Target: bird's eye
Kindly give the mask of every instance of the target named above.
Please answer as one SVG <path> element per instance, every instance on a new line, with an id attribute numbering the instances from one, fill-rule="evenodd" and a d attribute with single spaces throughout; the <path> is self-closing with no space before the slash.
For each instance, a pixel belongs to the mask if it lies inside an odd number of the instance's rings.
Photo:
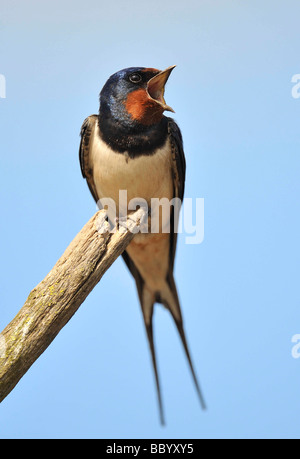
<path id="1" fill-rule="evenodd" d="M 136 73 L 134 73 L 129 76 L 129 80 L 133 83 L 137 83 L 141 82 L 142 78 L 140 74 Z"/>

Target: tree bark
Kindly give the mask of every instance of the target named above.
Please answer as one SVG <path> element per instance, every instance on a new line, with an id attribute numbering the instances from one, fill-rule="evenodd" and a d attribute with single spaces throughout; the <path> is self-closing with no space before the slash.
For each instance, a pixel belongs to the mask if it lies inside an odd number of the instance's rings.
<path id="1" fill-rule="evenodd" d="M 88 295 L 100 280 L 104 273 L 124 250 L 137 232 L 146 213 L 140 208 L 127 221 L 127 228 L 121 227 L 113 233 L 109 231 L 109 225 L 106 221 L 106 213 L 104 209 L 97 212 L 78 234 L 44 280 L 32 290 L 24 305 L 16 316 L 0 335 L 0 403 L 7 396 L 30 367 L 45 350 L 64 326 L 70 319 Z"/>

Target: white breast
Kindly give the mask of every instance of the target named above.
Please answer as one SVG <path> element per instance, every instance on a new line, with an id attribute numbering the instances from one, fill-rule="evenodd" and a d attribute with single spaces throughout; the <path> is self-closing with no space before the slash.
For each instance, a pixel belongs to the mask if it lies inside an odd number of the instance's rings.
<path id="1" fill-rule="evenodd" d="M 128 203 L 132 198 L 143 198 L 150 204 L 151 198 L 160 198 L 165 197 L 172 200 L 173 191 L 170 141 L 167 139 L 166 143 L 152 155 L 144 155 L 131 159 L 126 153 L 122 154 L 114 152 L 100 137 L 98 124 L 96 125 L 91 143 L 90 163 L 92 168 L 94 181 L 99 198 L 111 198 L 115 201 L 118 211 L 119 194 L 119 190 L 127 190 Z"/>

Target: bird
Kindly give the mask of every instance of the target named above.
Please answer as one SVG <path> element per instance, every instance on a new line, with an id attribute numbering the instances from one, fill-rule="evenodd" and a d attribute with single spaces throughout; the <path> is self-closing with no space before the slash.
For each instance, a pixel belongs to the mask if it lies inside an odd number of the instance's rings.
<path id="1" fill-rule="evenodd" d="M 171 66 L 163 70 L 145 67 L 129 67 L 121 70 L 110 76 L 102 88 L 99 98 L 99 113 L 88 116 L 83 122 L 80 133 L 79 157 L 82 174 L 96 203 L 101 207 L 101 200 L 105 198 L 113 199 L 119 211 L 119 190 L 126 190 L 128 201 L 137 197 L 144 199 L 151 208 L 151 198 L 178 198 L 182 202 L 184 196 L 186 164 L 181 131 L 174 119 L 164 115 L 164 111 L 175 112 L 166 102 L 164 97 L 165 87 L 171 73 L 176 66 Z M 165 418 L 153 334 L 153 315 L 155 303 L 160 303 L 170 312 L 181 339 L 202 408 L 207 409 L 192 361 L 186 338 L 179 299 L 173 273 L 177 239 L 176 223 L 174 207 L 170 206 L 166 222 L 160 217 L 158 231 L 136 234 L 123 253 L 122 256 L 135 281 L 149 344 L 154 373 L 161 425 L 165 425 Z M 169 222 L 169 232 L 164 232 L 162 226 Z"/>

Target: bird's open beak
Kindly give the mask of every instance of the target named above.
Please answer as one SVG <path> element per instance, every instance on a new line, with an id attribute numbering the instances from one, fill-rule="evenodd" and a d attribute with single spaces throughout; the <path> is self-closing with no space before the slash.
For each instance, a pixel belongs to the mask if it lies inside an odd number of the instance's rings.
<path id="1" fill-rule="evenodd" d="M 172 71 L 176 67 L 175 65 L 169 67 L 163 71 L 160 72 L 149 80 L 147 86 L 147 92 L 149 97 L 163 107 L 164 110 L 169 111 L 175 113 L 171 107 L 167 105 L 164 99 L 164 93 L 165 85 Z"/>

